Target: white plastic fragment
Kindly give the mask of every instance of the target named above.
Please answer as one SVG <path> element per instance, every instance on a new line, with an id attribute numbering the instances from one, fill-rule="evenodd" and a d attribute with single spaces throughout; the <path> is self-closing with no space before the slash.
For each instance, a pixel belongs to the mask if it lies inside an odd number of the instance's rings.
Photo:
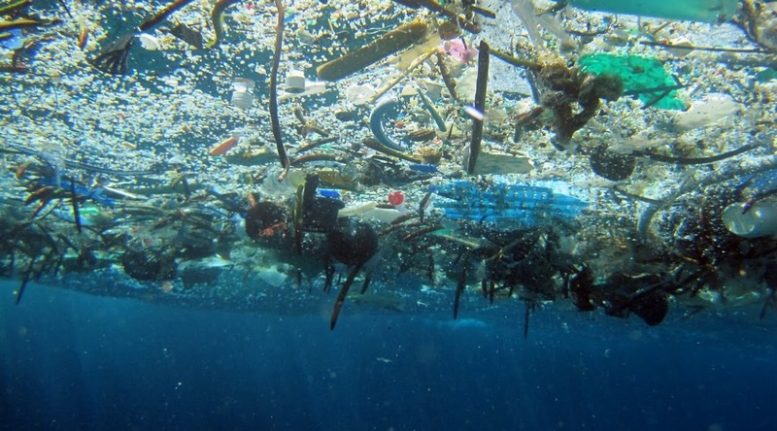
<path id="1" fill-rule="evenodd" d="M 351 85 L 345 89 L 343 94 L 347 101 L 357 106 L 366 104 L 371 98 L 375 93 L 375 89 L 368 84 L 362 84 L 360 85 Z"/>
<path id="2" fill-rule="evenodd" d="M 676 114 L 673 120 L 673 124 L 676 130 L 684 132 L 703 127 L 707 127 L 715 125 L 721 125 L 732 124 L 736 116 L 742 109 L 741 105 L 732 99 L 729 95 L 718 93 L 711 93 L 699 100 L 694 101 L 691 106 L 687 111 Z"/>
<path id="3" fill-rule="evenodd" d="M 147 50 L 154 51 L 161 50 L 161 44 L 157 38 L 149 34 L 145 33 L 140 33 L 137 37 L 141 44 L 142 48 Z"/>
<path id="4" fill-rule="evenodd" d="M 463 107 L 463 112 L 473 119 L 480 121 L 483 121 L 485 117 L 484 113 L 483 113 L 473 106 L 469 105 L 467 105 Z"/>

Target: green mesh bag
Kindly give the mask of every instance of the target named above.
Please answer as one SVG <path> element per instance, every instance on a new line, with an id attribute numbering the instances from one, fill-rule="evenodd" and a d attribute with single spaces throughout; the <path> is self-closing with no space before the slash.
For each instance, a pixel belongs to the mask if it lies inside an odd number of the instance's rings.
<path id="1" fill-rule="evenodd" d="M 581 57 L 578 64 L 584 72 L 596 75 L 614 75 L 620 77 L 624 85 L 624 94 L 637 96 L 647 106 L 663 109 L 683 110 L 687 107 L 681 100 L 676 97 L 677 91 L 666 89 L 678 86 L 678 82 L 667 72 L 661 62 L 653 58 L 630 55 L 624 56 L 601 53 Z"/>

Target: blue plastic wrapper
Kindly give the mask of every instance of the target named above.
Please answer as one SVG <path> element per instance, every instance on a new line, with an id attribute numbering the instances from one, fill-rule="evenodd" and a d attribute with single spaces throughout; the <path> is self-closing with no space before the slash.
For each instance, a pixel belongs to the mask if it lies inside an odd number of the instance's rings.
<path id="1" fill-rule="evenodd" d="M 548 187 L 519 184 L 493 183 L 482 185 L 466 180 L 457 180 L 445 184 L 432 186 L 430 191 L 445 198 L 436 200 L 435 207 L 443 210 L 444 216 L 450 219 L 492 223 L 523 227 L 535 227 L 555 221 L 573 221 L 589 204 L 575 197 L 554 192 L 552 188 Z"/>

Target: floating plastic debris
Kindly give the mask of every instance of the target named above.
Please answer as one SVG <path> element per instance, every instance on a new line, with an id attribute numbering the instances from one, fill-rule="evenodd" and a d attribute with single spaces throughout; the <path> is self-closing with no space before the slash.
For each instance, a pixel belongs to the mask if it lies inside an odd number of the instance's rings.
<path id="1" fill-rule="evenodd" d="M 239 140 L 238 136 L 232 136 L 222 141 L 210 149 L 209 154 L 212 156 L 218 156 L 223 155 L 236 146 Z"/>
<path id="2" fill-rule="evenodd" d="M 485 117 L 484 113 L 476 108 L 476 107 L 469 105 L 467 105 L 462 108 L 463 113 L 470 117 L 471 118 L 478 121 L 484 121 Z"/>
<path id="3" fill-rule="evenodd" d="M 588 204 L 581 200 L 572 196 L 556 193 L 549 187 L 516 184 L 498 183 L 482 185 L 466 180 L 457 180 L 442 185 L 432 186 L 429 190 L 447 199 L 435 201 L 435 207 L 443 210 L 445 217 L 455 220 L 465 219 L 470 221 L 517 225 L 524 227 L 533 227 L 557 220 L 570 221 L 581 214 Z"/>
<path id="4" fill-rule="evenodd" d="M 404 202 L 405 198 L 403 193 L 400 191 L 391 191 L 388 196 L 388 201 L 391 205 L 396 206 L 400 205 Z"/>
<path id="5" fill-rule="evenodd" d="M 387 33 L 368 45 L 322 65 L 318 67 L 317 72 L 319 79 L 330 81 L 336 81 L 354 73 L 382 59 L 389 55 L 408 47 L 423 38 L 427 31 L 427 24 L 417 21 L 403 25 L 398 28 Z"/>
<path id="6" fill-rule="evenodd" d="M 285 87 L 285 91 L 293 93 L 301 93 L 305 91 L 306 85 L 305 77 L 303 72 L 298 70 L 291 70 L 286 74 Z"/>
<path id="7" fill-rule="evenodd" d="M 649 2 L 513 0 L 509 2 L 405 0 L 398 2 L 308 1 L 239 2 L 234 0 L 141 2 L 81 2 L 68 20 L 64 1 L 38 8 L 31 0 L 13 0 L 0 9 L 7 22 L 0 24 L 5 114 L 0 147 L 4 168 L 0 234 L 5 232 L 0 270 L 27 280 L 58 275 L 57 265 L 83 248 L 98 255 L 102 269 L 96 276 L 113 287 L 115 277 L 165 285 L 151 287 L 172 302 L 181 297 L 243 308 L 272 307 L 312 300 L 318 289 L 268 289 L 253 282 L 272 270 L 276 288 L 333 279 L 327 261 L 366 266 L 355 282 L 368 286 L 372 269 L 377 290 L 409 292 L 390 271 L 429 281 L 422 294 L 448 295 L 483 288 L 490 299 L 521 298 L 530 310 L 540 301 L 569 300 L 572 283 L 583 297 L 572 299 L 581 310 L 599 309 L 621 318 L 647 310 L 649 325 L 662 320 L 668 302 L 696 306 L 707 290 L 730 302 L 741 295 L 736 286 L 746 271 L 750 296 L 766 298 L 776 284 L 771 276 L 777 238 L 749 238 L 771 230 L 766 211 L 777 191 L 773 143 L 775 85 L 768 51 L 776 46 L 775 2 L 744 0 L 734 19 L 715 26 L 583 12 L 579 7 L 678 18 L 680 10 L 712 21 L 731 12 L 732 0 Z M 373 262 L 341 258 L 358 239 L 335 248 L 332 233 L 355 232 L 367 222 L 380 238 Z M 191 275 L 217 254 L 234 262 L 229 271 Z M 95 270 L 87 255 L 61 274 Z M 71 234 L 93 220 L 95 225 L 70 242 Z M 92 218 L 91 205 L 101 209 L 115 201 L 114 207 Z M 484 66 L 490 53 L 504 61 Z M 449 244 L 466 251 L 454 257 Z M 330 82 L 309 80 L 316 72 Z"/>
<path id="8" fill-rule="evenodd" d="M 162 50 L 162 46 L 158 38 L 147 33 L 140 33 L 137 37 L 141 44 L 142 48 L 147 50 L 154 51 Z"/>
<path id="9" fill-rule="evenodd" d="M 317 191 L 317 196 L 319 196 L 325 198 L 334 199 L 338 200 L 341 199 L 341 195 L 339 191 L 332 189 L 318 188 Z"/>
<path id="10" fill-rule="evenodd" d="M 710 22 L 720 22 L 733 16 L 737 8 L 737 0 L 688 0 L 666 1 L 620 0 L 569 0 L 570 5 L 583 9 L 623 14 L 639 15 L 679 20 L 686 20 Z"/>
<path id="11" fill-rule="evenodd" d="M 693 102 L 688 110 L 676 114 L 673 119 L 673 125 L 679 131 L 683 132 L 699 128 L 716 125 L 725 126 L 729 125 L 735 120 L 738 113 L 742 111 L 742 105 L 733 100 L 729 95 L 717 93 L 706 94 L 702 99 Z"/>
<path id="12" fill-rule="evenodd" d="M 243 110 L 247 110 L 252 107 L 254 99 L 254 82 L 251 80 L 243 78 L 237 78 L 233 81 L 232 86 L 233 92 L 231 98 L 231 104 Z"/>
<path id="13" fill-rule="evenodd" d="M 416 163 L 414 164 L 410 164 L 408 167 L 412 170 L 423 173 L 430 173 L 430 174 L 439 172 L 437 166 L 432 164 Z"/>
<path id="14" fill-rule="evenodd" d="M 390 119 L 398 117 L 400 113 L 400 104 L 398 100 L 394 98 L 386 97 L 379 101 L 378 105 L 374 108 L 370 115 L 369 123 L 370 129 L 377 140 L 383 145 L 394 150 L 403 151 L 406 146 L 396 142 L 386 134 L 384 127 L 384 119 L 388 118 Z"/>
<path id="15" fill-rule="evenodd" d="M 596 75 L 614 75 L 620 78 L 623 83 L 624 95 L 637 95 L 641 101 L 647 105 L 662 109 L 668 109 L 681 110 L 685 109 L 685 104 L 676 97 L 679 84 L 677 80 L 667 73 L 662 63 L 657 59 L 633 55 L 624 56 L 604 53 L 595 54 L 582 56 L 578 63 L 584 72 Z"/>
<path id="16" fill-rule="evenodd" d="M 777 204 L 773 201 L 762 201 L 749 206 L 744 203 L 735 203 L 725 208 L 722 213 L 721 217 L 727 229 L 736 235 L 746 238 L 754 238 L 777 235 Z"/>

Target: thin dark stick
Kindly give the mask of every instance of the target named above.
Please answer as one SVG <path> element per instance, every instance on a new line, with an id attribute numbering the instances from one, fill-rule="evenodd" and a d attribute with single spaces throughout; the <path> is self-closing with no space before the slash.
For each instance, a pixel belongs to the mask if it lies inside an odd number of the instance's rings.
<path id="1" fill-rule="evenodd" d="M 180 9 L 194 0 L 175 0 L 155 15 L 141 23 L 138 29 L 121 36 L 102 50 L 100 54 L 89 62 L 102 72 L 113 74 L 122 74 L 126 73 L 126 67 L 129 54 L 134 39 L 137 33 L 151 30 L 176 11 Z"/>
<path id="2" fill-rule="evenodd" d="M 289 162 L 289 166 L 296 166 L 304 164 L 309 162 L 320 161 L 337 161 L 340 159 L 336 156 L 331 154 L 310 154 L 301 156 Z"/>
<path id="3" fill-rule="evenodd" d="M 686 50 L 693 50 L 715 52 L 724 52 L 749 53 L 770 54 L 770 52 L 765 50 L 754 48 L 729 48 L 705 47 L 693 46 L 673 45 L 659 42 L 649 41 L 640 41 L 640 44 L 650 46 L 662 47 L 666 48 Z"/>
<path id="4" fill-rule="evenodd" d="M 459 311 L 460 305 L 460 300 L 463 293 L 466 287 L 467 274 L 467 270 L 466 265 L 459 274 L 457 282 L 457 286 L 455 292 L 453 308 L 453 316 L 454 320 L 457 319 Z"/>
<path id="5" fill-rule="evenodd" d="M 74 216 L 74 219 L 77 231 L 79 234 L 82 233 L 82 225 L 81 221 L 79 208 L 77 200 L 77 196 L 75 190 L 75 182 L 71 177 L 70 182 L 71 203 Z"/>
<path id="6" fill-rule="evenodd" d="M 371 281 L 372 273 L 373 272 L 368 272 L 365 276 L 362 287 L 361 292 L 362 295 L 366 293 L 369 287 Z"/>
<path id="7" fill-rule="evenodd" d="M 672 163 L 680 165 L 685 165 L 708 164 L 723 160 L 752 150 L 759 147 L 761 144 L 747 144 L 737 149 L 714 156 L 694 158 L 682 158 L 667 156 L 645 152 L 639 152 L 635 154 L 649 158 L 650 160 L 667 163 Z"/>
<path id="8" fill-rule="evenodd" d="M 363 265 L 363 261 L 352 268 L 345 282 L 339 291 L 330 320 L 330 330 L 334 330 L 341 310 L 351 286 L 356 276 Z"/>
<path id="9" fill-rule="evenodd" d="M 283 143 L 278 113 L 277 88 L 277 76 L 282 50 L 285 9 L 281 0 L 274 0 L 278 11 L 278 15 L 274 53 L 270 79 L 270 93 L 269 108 L 271 119 L 271 127 L 275 142 L 280 162 L 284 170 L 287 170 L 289 166 L 289 159 Z"/>
<path id="10" fill-rule="evenodd" d="M 139 27 L 140 31 L 143 32 L 150 30 L 156 26 L 174 12 L 192 2 L 194 0 L 176 0 L 167 6 L 149 19 L 143 22 Z"/>
<path id="11" fill-rule="evenodd" d="M 478 69 L 476 90 L 474 108 L 482 114 L 485 112 L 485 102 L 487 90 L 489 63 L 489 46 L 485 41 L 481 41 L 479 48 Z M 471 175 L 474 173 L 477 160 L 480 150 L 483 131 L 483 118 L 473 118 L 473 129 L 467 168 L 467 173 Z"/>
<path id="12" fill-rule="evenodd" d="M 664 203 L 663 201 L 656 199 L 649 198 L 639 195 L 628 192 L 617 187 L 613 187 L 612 190 L 617 193 L 634 200 L 646 203 L 658 205 L 663 205 Z"/>
<path id="13" fill-rule="evenodd" d="M 478 6 L 472 6 L 471 9 L 473 12 L 490 19 L 496 19 L 496 13 L 488 9 Z"/>
<path id="14" fill-rule="evenodd" d="M 58 2 L 60 5 L 65 11 L 69 18 L 73 19 L 73 17 L 68 7 L 64 1 L 65 0 L 58 0 Z"/>
<path id="15" fill-rule="evenodd" d="M 647 109 L 655 105 L 670 94 L 672 90 L 667 90 L 652 99 L 641 108 L 643 109 Z"/>
<path id="16" fill-rule="evenodd" d="M 413 2 L 425 8 L 443 15 L 454 21 L 463 29 L 471 33 L 476 34 L 481 31 L 480 27 L 478 24 L 467 19 L 463 16 L 461 16 L 434 0 L 416 0 Z M 398 2 L 402 4 L 404 2 L 400 1 Z"/>
<path id="17" fill-rule="evenodd" d="M 32 273 L 33 266 L 36 260 L 37 256 L 33 256 L 30 260 L 29 264 L 25 272 L 20 286 L 17 292 L 15 303 L 17 306 L 21 300 L 27 285 L 29 283 Z"/>
<path id="18" fill-rule="evenodd" d="M 623 92 L 622 95 L 627 96 L 639 95 L 645 93 L 662 92 L 676 90 L 684 88 L 686 86 L 681 84 L 676 84 L 678 85 L 664 86 L 635 89 Z"/>

